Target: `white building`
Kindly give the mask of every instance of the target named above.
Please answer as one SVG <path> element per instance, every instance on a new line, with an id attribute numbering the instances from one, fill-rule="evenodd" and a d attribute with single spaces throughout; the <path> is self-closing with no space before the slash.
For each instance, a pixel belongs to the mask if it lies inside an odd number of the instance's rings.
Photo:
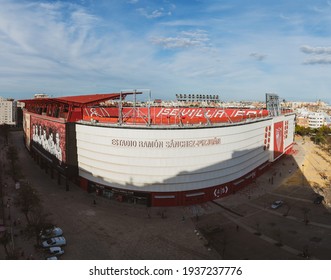
<path id="1" fill-rule="evenodd" d="M 12 99 L 7 99 L 0 97 L 0 125 L 5 124 L 12 125 L 16 125 L 16 101 L 15 101 Z"/>
<path id="2" fill-rule="evenodd" d="M 298 109 L 297 110 L 297 115 L 301 117 L 308 118 L 309 115 L 314 113 L 312 112 L 311 112 L 306 108 L 300 108 Z"/>
<path id="3" fill-rule="evenodd" d="M 44 98 L 49 98 L 49 96 L 47 94 L 43 93 L 37 93 L 39 94 L 35 94 L 34 97 L 35 99 Z"/>
<path id="4" fill-rule="evenodd" d="M 319 128 L 323 126 L 324 125 L 329 125 L 330 123 L 330 116 L 329 116 L 324 112 L 313 112 L 315 113 L 310 113 L 308 116 L 308 126 L 311 128 Z"/>

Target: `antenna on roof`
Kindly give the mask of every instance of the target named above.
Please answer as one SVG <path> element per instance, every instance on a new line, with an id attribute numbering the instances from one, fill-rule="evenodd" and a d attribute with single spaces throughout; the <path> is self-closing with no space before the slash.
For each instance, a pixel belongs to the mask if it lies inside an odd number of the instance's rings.
<path id="1" fill-rule="evenodd" d="M 149 90 L 148 105 L 148 120 L 147 125 L 150 126 L 151 124 L 151 115 L 150 110 L 151 96 L 151 90 Z"/>
<path id="2" fill-rule="evenodd" d="M 119 108 L 119 116 L 118 121 L 119 125 L 122 125 L 123 120 L 122 113 L 122 91 L 120 91 L 120 95 Z"/>

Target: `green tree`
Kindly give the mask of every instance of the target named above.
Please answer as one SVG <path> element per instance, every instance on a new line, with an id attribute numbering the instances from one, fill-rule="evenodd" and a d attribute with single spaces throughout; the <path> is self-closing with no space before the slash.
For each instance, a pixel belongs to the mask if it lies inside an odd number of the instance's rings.
<path id="1" fill-rule="evenodd" d="M 305 127 L 296 125 L 295 128 L 295 133 L 299 135 L 304 136 L 309 135 L 311 133 L 311 129 L 309 127 Z"/>
<path id="2" fill-rule="evenodd" d="M 324 144 L 326 141 L 323 135 L 319 134 L 317 134 L 315 135 L 310 138 L 312 142 L 313 141 L 316 145 L 317 143 L 317 145 Z"/>
<path id="3" fill-rule="evenodd" d="M 331 128 L 327 126 L 321 126 L 323 127 L 319 128 L 319 133 L 323 135 L 324 136 L 326 136 L 331 133 Z"/>

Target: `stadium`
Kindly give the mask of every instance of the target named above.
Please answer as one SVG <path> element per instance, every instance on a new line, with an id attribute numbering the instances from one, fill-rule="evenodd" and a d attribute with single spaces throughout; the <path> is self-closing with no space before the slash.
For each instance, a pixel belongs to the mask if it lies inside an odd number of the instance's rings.
<path id="1" fill-rule="evenodd" d="M 253 181 L 275 161 L 285 154 L 291 152 L 293 144 L 295 114 L 291 113 L 281 113 L 277 95 L 267 94 L 266 107 L 262 109 L 240 108 L 224 108 L 218 105 L 216 96 L 190 96 L 189 104 L 182 98 L 175 103 L 167 106 L 154 102 L 136 102 L 138 91 L 106 94 L 99 94 L 53 98 L 39 98 L 24 100 L 23 121 L 25 146 L 35 160 L 52 178 L 56 177 L 59 183 L 64 180 L 68 189 L 68 181 L 72 181 L 86 191 L 118 201 L 143 204 L 149 206 L 176 206 L 197 204 L 221 198 L 233 194 Z M 127 96 L 133 96 L 133 102 L 126 101 Z M 208 99 L 208 103 L 202 103 L 200 99 Z"/>

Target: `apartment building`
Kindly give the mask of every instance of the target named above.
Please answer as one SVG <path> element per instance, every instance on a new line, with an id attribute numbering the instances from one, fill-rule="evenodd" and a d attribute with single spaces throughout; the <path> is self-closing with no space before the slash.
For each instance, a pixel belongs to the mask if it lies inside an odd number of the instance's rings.
<path id="1" fill-rule="evenodd" d="M 330 125 L 331 121 L 331 118 L 324 112 L 313 112 L 308 115 L 308 126 L 311 128 L 318 128 L 323 126 L 324 125 Z"/>
<path id="2" fill-rule="evenodd" d="M 0 125 L 5 124 L 12 125 L 16 125 L 16 119 L 17 121 L 16 112 L 16 101 L 13 100 L 15 99 L 8 99 L 0 97 Z"/>

